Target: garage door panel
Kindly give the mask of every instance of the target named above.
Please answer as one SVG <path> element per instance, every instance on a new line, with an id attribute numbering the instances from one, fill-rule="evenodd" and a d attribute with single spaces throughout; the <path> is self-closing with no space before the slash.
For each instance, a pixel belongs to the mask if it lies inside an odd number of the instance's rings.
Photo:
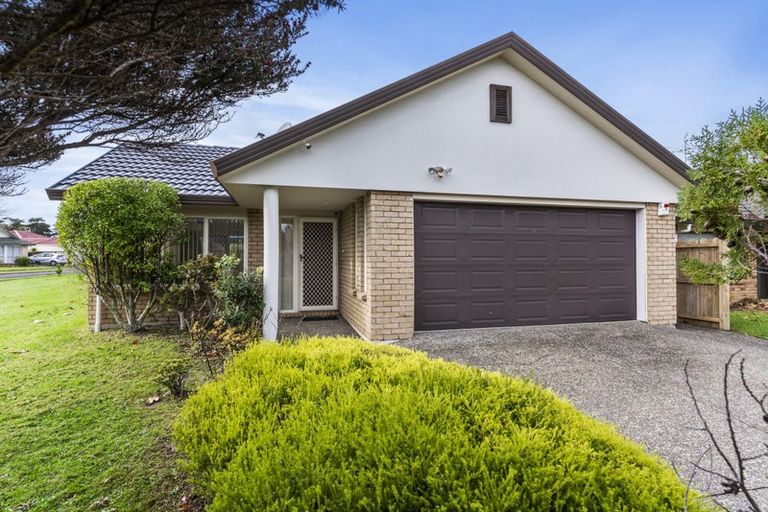
<path id="1" fill-rule="evenodd" d="M 549 250 L 548 252 L 549 240 L 520 239 L 510 245 L 514 251 L 514 260 L 517 262 L 531 263 L 532 262 L 539 262 L 543 263 L 548 261 Z"/>
<path id="2" fill-rule="evenodd" d="M 585 293 L 589 291 L 590 285 L 590 279 L 591 275 L 590 271 L 582 269 L 555 269 L 554 283 L 556 283 L 556 288 L 565 291 L 576 291 Z"/>
<path id="3" fill-rule="evenodd" d="M 469 247 L 469 257 L 471 261 L 496 262 L 503 262 L 505 259 L 505 240 L 502 238 L 495 238 L 493 239 L 471 239 L 468 241 Z"/>
<path id="4" fill-rule="evenodd" d="M 590 244 L 585 240 L 563 240 L 556 242 L 556 251 L 554 259 L 555 263 L 577 263 L 586 262 L 590 255 Z"/>
<path id="5" fill-rule="evenodd" d="M 505 289 L 505 269 L 494 269 L 482 270 L 472 269 L 469 274 L 470 280 L 470 294 L 483 293 L 504 293 Z"/>
<path id="6" fill-rule="evenodd" d="M 524 292 L 528 293 L 535 292 L 542 292 L 546 293 L 549 279 L 548 275 L 549 271 L 545 269 L 532 269 L 513 269 L 512 274 L 513 278 L 506 288 L 509 290 L 515 290 L 519 292 Z"/>
<path id="7" fill-rule="evenodd" d="M 421 227 L 426 228 L 445 228 L 456 227 L 458 223 L 458 217 L 459 211 L 453 207 L 438 205 L 425 205 L 421 210 Z"/>
<path id="8" fill-rule="evenodd" d="M 422 291 L 426 293 L 443 292 L 449 292 L 454 293 L 459 287 L 459 273 L 455 270 L 429 270 L 422 273 Z"/>
<path id="9" fill-rule="evenodd" d="M 461 327 L 460 320 L 458 316 L 458 305 L 453 302 L 449 303 L 426 303 L 421 306 L 423 319 L 422 328 L 427 329 L 448 329 Z"/>
<path id="10" fill-rule="evenodd" d="M 588 226 L 589 218 L 586 212 L 561 211 L 557 213 L 558 228 L 563 232 L 568 233 L 584 233 L 588 231 Z"/>
<path id="11" fill-rule="evenodd" d="M 505 211 L 494 208 L 472 208 L 469 213 L 469 224 L 471 228 L 479 230 L 492 231 L 503 231 L 505 228 Z"/>
<path id="12" fill-rule="evenodd" d="M 458 247 L 459 241 L 454 238 L 450 239 L 425 239 L 421 240 L 420 245 L 421 253 L 422 257 L 425 262 L 436 261 L 443 262 L 453 260 L 457 260 L 458 256 Z"/>
<path id="13" fill-rule="evenodd" d="M 620 235 L 628 229 L 628 222 L 627 217 L 624 213 L 624 211 L 610 212 L 603 211 L 597 213 L 597 224 L 602 234 L 615 234 Z"/>
<path id="14" fill-rule="evenodd" d="M 597 277 L 596 282 L 598 289 L 607 291 L 619 289 L 621 291 L 629 292 L 631 288 L 634 289 L 634 274 L 624 269 L 621 268 L 617 269 L 596 269 L 596 275 Z"/>
<path id="15" fill-rule="evenodd" d="M 514 313 L 515 324 L 523 325 L 540 324 L 544 324 L 548 323 L 548 302 L 546 298 L 534 299 L 513 298 L 512 305 L 512 310 Z"/>
<path id="16" fill-rule="evenodd" d="M 597 251 L 597 259 L 599 263 L 605 263 L 612 262 L 616 264 L 625 264 L 630 260 L 634 260 L 634 252 L 630 253 L 630 249 L 634 251 L 634 244 L 626 240 L 599 240 L 596 245 Z"/>
<path id="17" fill-rule="evenodd" d="M 635 274 L 635 224 L 633 211 L 542 207 L 415 203 L 416 329 L 423 329 L 544 324 L 635 319 L 636 315 Z"/>
<path id="18" fill-rule="evenodd" d="M 481 301 L 473 300 L 470 304 L 470 321 L 473 326 L 482 327 L 498 326 L 505 325 L 507 321 L 505 316 L 506 312 L 506 305 L 505 301 Z"/>
<path id="19" fill-rule="evenodd" d="M 585 322 L 590 320 L 594 313 L 591 309 L 591 302 L 585 297 L 579 298 L 562 298 L 556 299 L 558 308 L 557 308 L 560 313 L 560 319 L 563 323 L 578 322 Z"/>
<path id="20" fill-rule="evenodd" d="M 597 297 L 597 304 L 598 309 L 597 313 L 599 318 L 603 320 L 620 320 L 625 319 L 625 312 L 629 305 L 627 296 L 618 296 L 616 297 Z"/>

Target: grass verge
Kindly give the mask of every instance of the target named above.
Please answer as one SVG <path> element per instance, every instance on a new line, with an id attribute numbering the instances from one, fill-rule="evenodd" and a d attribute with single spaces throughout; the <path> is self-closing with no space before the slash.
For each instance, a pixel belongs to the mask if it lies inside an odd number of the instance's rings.
<path id="1" fill-rule="evenodd" d="M 0 510 L 27 511 L 109 509 L 125 511 L 173 510 L 185 488 L 170 448 L 169 429 L 182 404 L 168 397 L 150 408 L 144 404 L 146 398 L 161 391 L 154 381 L 160 366 L 180 353 L 178 340 L 157 335 L 130 336 L 119 333 L 91 334 L 86 327 L 85 285 L 79 275 L 53 276 L 0 282 Z"/>
<path id="2" fill-rule="evenodd" d="M 33 265 L 24 267 L 16 266 L 0 266 L 0 274 L 7 273 L 37 272 L 55 272 L 55 267 L 51 266 Z"/>

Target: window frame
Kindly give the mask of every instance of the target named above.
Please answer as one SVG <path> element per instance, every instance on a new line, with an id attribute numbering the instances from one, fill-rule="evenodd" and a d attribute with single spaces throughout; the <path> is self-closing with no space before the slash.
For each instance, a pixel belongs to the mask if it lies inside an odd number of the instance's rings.
<path id="1" fill-rule="evenodd" d="M 203 219 L 203 224 L 202 255 L 206 256 L 210 254 L 209 243 L 210 220 L 232 220 L 243 221 L 243 251 L 242 262 L 244 271 L 249 271 L 248 264 L 248 247 L 249 243 L 248 236 L 249 229 L 247 216 L 219 215 L 191 215 L 184 215 L 185 220 L 190 219 Z"/>
<path id="2" fill-rule="evenodd" d="M 298 300 L 297 282 L 299 274 L 299 238 L 298 234 L 299 230 L 299 216 L 295 215 L 280 215 L 279 222 L 282 224 L 283 219 L 291 219 L 294 227 L 293 232 L 293 252 L 292 265 L 293 277 L 292 290 L 293 292 L 292 309 L 284 309 L 278 308 L 278 313 L 298 313 L 300 310 Z"/>

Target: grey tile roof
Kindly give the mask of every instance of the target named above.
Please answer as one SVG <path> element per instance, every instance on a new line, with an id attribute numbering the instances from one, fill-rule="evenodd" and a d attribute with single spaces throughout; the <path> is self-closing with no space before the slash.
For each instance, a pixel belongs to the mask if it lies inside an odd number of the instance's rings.
<path id="1" fill-rule="evenodd" d="M 184 144 L 170 147 L 154 148 L 144 148 L 126 145 L 119 146 L 109 151 L 45 190 L 50 199 L 61 199 L 63 192 L 75 184 L 85 181 L 108 177 L 135 177 L 164 182 L 170 185 L 178 192 L 183 203 L 192 204 L 236 204 L 211 172 L 210 162 L 237 149 L 230 147 Z"/>

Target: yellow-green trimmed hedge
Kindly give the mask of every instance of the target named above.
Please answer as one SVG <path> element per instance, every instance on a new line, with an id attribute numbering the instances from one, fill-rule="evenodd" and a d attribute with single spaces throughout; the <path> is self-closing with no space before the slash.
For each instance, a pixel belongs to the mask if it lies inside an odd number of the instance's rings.
<path id="1" fill-rule="evenodd" d="M 289 510 L 644 510 L 682 510 L 685 487 L 670 468 L 636 444 L 621 437 L 613 428 L 584 415 L 563 399 L 531 382 L 427 358 L 421 353 L 349 339 L 310 339 L 289 345 L 262 343 L 237 356 L 219 379 L 206 385 L 188 401 L 174 427 L 176 445 L 185 458 L 184 465 L 199 491 L 209 499 L 212 511 Z M 703 510 L 702 504 L 689 505 L 689 510 Z"/>

